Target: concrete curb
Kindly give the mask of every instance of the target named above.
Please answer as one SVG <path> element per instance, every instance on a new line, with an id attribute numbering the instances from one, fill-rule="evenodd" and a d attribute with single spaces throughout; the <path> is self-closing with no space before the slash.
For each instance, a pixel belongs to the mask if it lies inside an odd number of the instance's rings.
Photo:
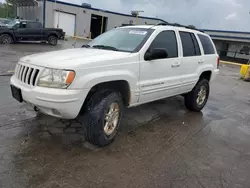
<path id="1" fill-rule="evenodd" d="M 86 37 L 72 36 L 68 36 L 64 38 L 67 39 L 78 39 L 91 41 L 93 39 L 86 38 Z"/>
<path id="2" fill-rule="evenodd" d="M 8 73 L 0 73 L 0 76 L 10 76 L 14 75 L 14 73 L 15 71 L 10 70 L 8 71 L 6 72 Z"/>
<path id="3" fill-rule="evenodd" d="M 10 73 L 5 73 L 7 74 L 0 74 L 0 76 L 12 76 L 14 74 Z"/>

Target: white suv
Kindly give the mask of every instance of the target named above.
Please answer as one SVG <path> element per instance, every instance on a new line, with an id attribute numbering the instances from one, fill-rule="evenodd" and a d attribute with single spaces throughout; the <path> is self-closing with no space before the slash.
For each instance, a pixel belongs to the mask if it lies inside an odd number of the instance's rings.
<path id="1" fill-rule="evenodd" d="M 206 34 L 202 32 L 181 27 L 165 26 L 128 26 L 114 29 L 103 34 L 81 48 L 50 52 L 26 56 L 19 61 L 16 67 L 15 74 L 11 79 L 12 96 L 20 102 L 25 102 L 32 105 L 38 110 L 46 114 L 60 118 L 69 119 L 79 118 L 84 126 L 86 139 L 92 143 L 101 146 L 107 145 L 113 141 L 116 135 L 122 116 L 124 107 L 132 107 L 164 98 L 182 94 L 185 99 L 185 104 L 187 108 L 194 111 L 198 111 L 202 110 L 206 103 L 209 95 L 209 84 L 215 77 L 218 72 L 219 59 L 214 45 L 210 37 Z"/>

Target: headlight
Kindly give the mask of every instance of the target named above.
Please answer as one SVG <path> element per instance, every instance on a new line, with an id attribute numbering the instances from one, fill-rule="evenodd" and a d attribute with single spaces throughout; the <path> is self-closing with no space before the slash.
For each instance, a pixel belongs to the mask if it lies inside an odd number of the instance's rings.
<path id="1" fill-rule="evenodd" d="M 70 71 L 55 69 L 51 69 L 45 68 L 39 77 L 37 85 L 41 87 L 57 88 L 66 89 L 73 81 L 75 77 L 75 73 L 74 71 Z"/>

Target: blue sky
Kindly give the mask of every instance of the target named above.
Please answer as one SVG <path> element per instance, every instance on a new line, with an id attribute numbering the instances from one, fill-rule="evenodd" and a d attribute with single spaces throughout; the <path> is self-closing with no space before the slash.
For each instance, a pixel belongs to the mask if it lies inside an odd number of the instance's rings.
<path id="1" fill-rule="evenodd" d="M 165 20 L 169 22 L 174 22 L 183 24 L 187 25 L 192 24 L 199 28 L 213 29 L 234 30 L 250 31 L 250 13 L 249 15 L 250 7 L 250 0 L 174 0 L 176 1 L 170 0 L 60 0 L 76 4 L 81 4 L 82 2 L 89 3 L 94 7 L 109 10 L 125 13 L 130 13 L 131 10 L 141 10 L 145 11 L 141 15 L 153 17 L 158 17 Z"/>

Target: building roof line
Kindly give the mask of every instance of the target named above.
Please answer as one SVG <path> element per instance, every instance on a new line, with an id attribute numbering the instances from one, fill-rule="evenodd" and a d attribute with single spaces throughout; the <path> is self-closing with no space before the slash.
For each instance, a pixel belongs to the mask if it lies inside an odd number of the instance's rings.
<path id="1" fill-rule="evenodd" d="M 91 7 L 84 7 L 80 5 L 70 3 L 66 2 L 59 1 L 55 0 L 46 0 L 50 2 L 55 2 L 60 4 L 69 5 L 67 6 L 72 6 L 76 7 L 81 8 L 92 10 L 104 12 L 112 14 L 116 14 L 117 15 L 131 17 L 135 18 L 135 16 L 127 14 L 116 12 L 106 10 L 102 9 L 95 8 Z M 157 20 L 163 22 L 167 22 L 159 18 L 148 17 L 140 16 L 137 18 L 142 18 L 146 19 Z"/>
<path id="2" fill-rule="evenodd" d="M 213 37 L 218 38 L 223 38 L 227 39 L 225 38 L 232 39 L 237 39 L 246 40 L 250 40 L 250 37 L 238 37 L 234 36 L 236 37 L 232 36 L 226 36 L 214 35 L 210 35 L 213 39 Z"/>
<path id="3" fill-rule="evenodd" d="M 250 32 L 237 31 L 233 31 L 219 30 L 203 29 L 202 29 L 203 31 L 208 32 L 216 32 L 229 33 L 242 34 L 250 34 Z"/>

